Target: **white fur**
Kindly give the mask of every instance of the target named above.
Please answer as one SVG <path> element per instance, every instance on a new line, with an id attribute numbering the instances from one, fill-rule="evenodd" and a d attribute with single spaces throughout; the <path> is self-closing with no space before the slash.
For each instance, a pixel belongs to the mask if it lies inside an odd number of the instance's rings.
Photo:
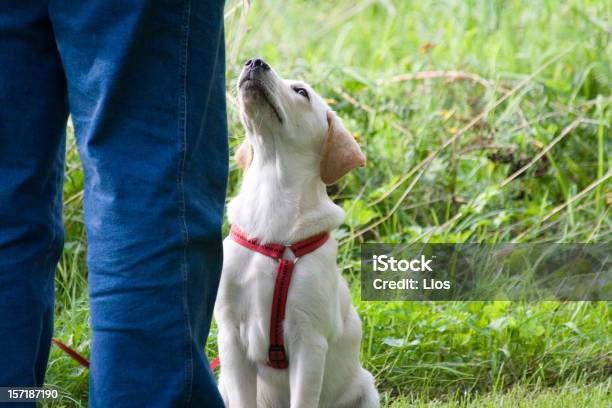
<path id="1" fill-rule="evenodd" d="M 271 304 L 278 261 L 243 247 L 228 238 L 224 242 L 224 266 L 214 315 L 220 331 L 218 340 L 221 368 L 219 387 L 228 408 L 317 408 L 379 408 L 379 399 L 372 375 L 360 366 L 359 357 L 362 332 L 360 319 L 352 305 L 349 288 L 336 266 L 337 244 L 333 238 L 314 252 L 304 256 L 296 263 L 288 295 L 284 325 L 285 344 L 290 368 L 281 370 L 266 366 L 268 346 Z M 281 79 L 271 68 L 258 77 L 256 82 L 239 87 L 242 119 L 254 152 L 253 160 L 245 174 L 239 194 L 229 203 L 228 220 L 252 237 L 267 242 L 290 244 L 324 231 L 331 231 L 342 223 L 344 212 L 330 200 L 319 174 L 320 151 L 328 129 L 326 117 L 329 106 L 305 84 Z M 308 89 L 310 101 L 292 90 L 297 86 Z M 268 100 L 264 98 L 261 87 L 265 87 Z M 274 103 L 276 114 L 269 105 Z"/>

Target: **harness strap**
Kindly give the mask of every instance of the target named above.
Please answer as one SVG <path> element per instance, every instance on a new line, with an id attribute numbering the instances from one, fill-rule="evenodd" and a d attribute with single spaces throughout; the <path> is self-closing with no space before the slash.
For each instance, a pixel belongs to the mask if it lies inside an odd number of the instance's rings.
<path id="1" fill-rule="evenodd" d="M 240 245 L 254 251 L 279 261 L 272 302 L 269 338 L 268 365 L 277 369 L 284 369 L 288 367 L 288 361 L 284 344 L 284 337 L 283 324 L 289 287 L 295 264 L 298 258 L 314 251 L 326 243 L 330 236 L 327 232 L 316 235 L 288 246 L 274 243 L 263 245 L 257 240 L 249 240 L 246 235 L 236 227 L 232 225 L 230 232 L 230 238 Z M 282 259 L 282 256 L 287 248 L 291 250 L 297 259 L 293 260 Z"/>

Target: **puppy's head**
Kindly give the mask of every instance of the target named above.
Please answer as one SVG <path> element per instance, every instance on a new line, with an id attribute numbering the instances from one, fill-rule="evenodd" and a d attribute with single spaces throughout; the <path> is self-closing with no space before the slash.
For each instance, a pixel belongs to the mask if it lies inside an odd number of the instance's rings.
<path id="1" fill-rule="evenodd" d="M 236 160 L 243 169 L 248 168 L 256 155 L 260 155 L 259 160 L 270 160 L 270 155 L 279 156 L 286 162 L 295 164 L 294 171 L 306 172 L 317 174 L 325 184 L 331 184 L 354 168 L 364 166 L 365 158 L 353 137 L 345 128 L 340 120 L 321 97 L 314 92 L 311 87 L 301 81 L 285 80 L 279 77 L 267 63 L 258 57 L 247 61 L 238 81 L 239 106 L 241 114 L 241 119 L 247 131 L 247 139 L 236 152 Z"/>

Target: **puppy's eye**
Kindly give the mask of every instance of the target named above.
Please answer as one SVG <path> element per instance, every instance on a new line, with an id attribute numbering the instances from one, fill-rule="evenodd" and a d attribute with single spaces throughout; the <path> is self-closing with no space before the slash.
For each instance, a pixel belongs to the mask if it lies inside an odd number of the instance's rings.
<path id="1" fill-rule="evenodd" d="M 298 87 L 292 89 L 295 91 L 295 92 L 309 100 L 310 100 L 309 95 L 306 89 Z"/>

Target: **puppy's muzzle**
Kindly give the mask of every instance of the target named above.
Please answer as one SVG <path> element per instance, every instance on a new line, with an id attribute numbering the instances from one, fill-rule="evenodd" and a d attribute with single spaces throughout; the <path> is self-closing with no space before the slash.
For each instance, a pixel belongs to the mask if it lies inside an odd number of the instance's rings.
<path id="1" fill-rule="evenodd" d="M 274 82 L 276 81 L 275 76 L 270 66 L 262 58 L 254 58 L 247 61 L 238 82 L 238 87 L 242 95 L 256 95 L 263 99 L 270 108 L 280 123 L 283 123 L 283 118 L 274 94 L 276 86 Z"/>
<path id="2" fill-rule="evenodd" d="M 246 61 L 244 70 L 239 81 L 239 87 L 241 87 L 246 81 L 251 80 L 256 80 L 264 74 L 265 72 L 270 70 L 270 66 L 261 58 L 253 58 Z"/>

